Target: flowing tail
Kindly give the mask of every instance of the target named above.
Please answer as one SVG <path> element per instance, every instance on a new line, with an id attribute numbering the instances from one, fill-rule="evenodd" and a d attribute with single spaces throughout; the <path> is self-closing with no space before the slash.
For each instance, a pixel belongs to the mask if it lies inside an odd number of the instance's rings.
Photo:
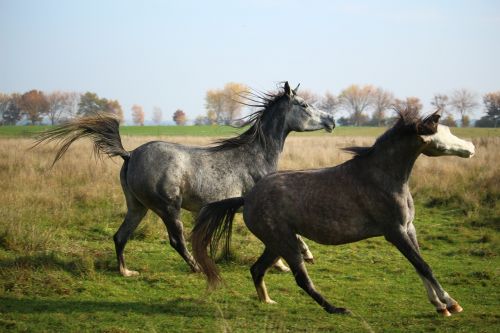
<path id="1" fill-rule="evenodd" d="M 218 285 L 221 279 L 217 268 L 212 258 L 215 256 L 220 240 L 224 238 L 225 254 L 229 253 L 230 242 L 232 226 L 235 214 L 240 207 L 244 205 L 244 201 L 243 197 L 235 197 L 212 203 L 205 206 L 200 212 L 191 236 L 193 253 L 195 259 L 201 268 L 202 272 L 206 275 L 209 287 L 213 288 Z M 210 244 L 210 257 L 208 254 L 207 248 Z"/>
<path id="2" fill-rule="evenodd" d="M 79 118 L 72 120 L 67 123 L 52 129 L 43 132 L 36 137 L 36 141 L 33 148 L 43 143 L 57 141 L 61 146 L 54 159 L 52 166 L 64 155 L 73 142 L 81 138 L 88 137 L 92 140 L 94 145 L 93 149 L 96 156 L 100 154 L 105 154 L 110 157 L 117 156 L 121 156 L 126 162 L 130 157 L 130 153 L 123 148 L 119 131 L 119 121 L 112 113 L 96 113 L 95 115 Z"/>

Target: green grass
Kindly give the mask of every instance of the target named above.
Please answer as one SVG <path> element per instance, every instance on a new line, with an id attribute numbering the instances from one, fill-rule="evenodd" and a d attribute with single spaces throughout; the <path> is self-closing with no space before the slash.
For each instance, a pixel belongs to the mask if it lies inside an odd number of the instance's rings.
<path id="1" fill-rule="evenodd" d="M 320 291 L 336 305 L 348 307 L 356 314 L 352 316 L 329 315 L 297 287 L 291 275 L 286 273 L 269 272 L 265 279 L 271 296 L 279 304 L 267 305 L 258 303 L 248 269 L 261 252 L 261 244 L 247 231 L 239 216 L 235 226 L 232 263 L 219 263 L 226 285 L 213 293 L 207 293 L 202 275 L 189 273 L 186 263 L 169 247 L 161 222 L 156 216 L 149 214 L 125 249 L 129 268 L 141 270 L 140 277 L 123 278 L 116 271 L 112 235 L 123 217 L 123 207 L 109 198 L 70 208 L 64 212 L 64 221 L 55 221 L 51 212 L 37 212 L 36 222 L 42 230 L 51 227 L 57 238 L 49 250 L 18 251 L 0 241 L 0 330 L 19 331 L 69 331 L 129 332 L 136 331 L 165 332 L 223 332 L 270 331 L 347 332 L 380 331 L 393 332 L 494 332 L 500 329 L 498 237 L 496 230 L 499 220 L 476 228 L 463 214 L 422 202 L 418 203 L 416 225 L 419 231 L 423 254 L 444 286 L 464 307 L 464 312 L 449 318 L 441 318 L 427 301 L 422 283 L 410 265 L 396 249 L 380 238 L 334 247 L 323 246 L 309 242 L 317 263 L 308 266 L 310 275 Z M 183 213 L 186 229 L 191 228 L 191 216 Z"/>
<path id="2" fill-rule="evenodd" d="M 127 136 L 212 136 L 216 137 L 229 136 L 241 133 L 242 129 L 235 128 L 230 126 L 208 126 L 122 126 L 120 129 L 121 134 Z M 306 136 L 315 135 L 354 136 L 377 136 L 383 133 L 386 128 L 376 127 L 336 127 L 332 135 L 323 131 L 318 131 L 302 133 L 292 133 L 292 135 L 302 135 Z M 51 126 L 0 126 L 0 137 L 30 137 L 39 132 L 49 129 Z M 496 137 L 500 136 L 500 128 L 453 128 L 452 132 L 459 136 L 472 138 L 481 137 Z"/>

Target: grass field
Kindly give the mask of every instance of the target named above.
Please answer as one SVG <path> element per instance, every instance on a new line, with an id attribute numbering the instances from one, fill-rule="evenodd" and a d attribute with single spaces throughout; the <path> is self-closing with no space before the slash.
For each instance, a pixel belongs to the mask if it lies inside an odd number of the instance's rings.
<path id="1" fill-rule="evenodd" d="M 230 136 L 243 130 L 229 126 L 213 126 L 205 125 L 203 126 L 124 126 L 120 128 L 121 134 L 125 136 L 188 136 L 213 137 Z M 302 133 L 292 133 L 292 136 L 320 136 L 324 135 L 343 136 L 377 136 L 384 132 L 384 128 L 378 127 L 337 127 L 331 135 L 321 131 Z M 0 126 L 0 137 L 32 137 L 38 133 L 51 127 L 49 126 Z M 500 136 L 500 128 L 452 128 L 453 133 L 462 137 L 491 137 Z"/>
<path id="2" fill-rule="evenodd" d="M 336 305 L 348 307 L 355 313 L 351 316 L 330 316 L 298 288 L 290 274 L 272 272 L 265 277 L 271 297 L 279 303 L 272 306 L 259 304 L 248 269 L 260 254 L 262 245 L 247 231 L 239 216 L 235 224 L 232 262 L 220 264 L 226 287 L 208 294 L 202 275 L 189 273 L 187 266 L 169 245 L 164 228 L 158 217 L 149 213 L 128 244 L 125 252 L 129 268 L 141 271 L 139 277 L 123 278 L 117 273 L 112 236 L 124 218 L 125 208 L 118 177 L 121 159 L 93 161 L 89 142 L 77 143 L 54 168 L 49 169 L 55 150 L 51 145 L 28 150 L 33 141 L 25 136 L 34 131 L 0 127 L 0 311 L 0 331 L 178 332 L 500 332 L 500 262 L 499 258 L 500 194 L 500 134 L 498 129 L 455 129 L 457 135 L 473 138 L 477 152 L 473 159 L 419 157 L 410 183 L 416 202 L 416 223 L 423 254 L 444 287 L 464 308 L 464 312 L 448 318 L 439 317 L 427 300 L 422 283 L 411 266 L 396 249 L 379 237 L 348 245 L 329 247 L 309 242 L 317 263 L 308 266 L 309 273 L 319 290 Z M 280 169 L 298 169 L 333 165 L 350 158 L 338 148 L 351 145 L 370 144 L 382 129 L 374 128 L 337 128 L 334 135 L 318 133 L 292 136 L 288 139 L 280 163 Z M 234 129 L 199 128 L 207 131 L 202 137 L 189 132 L 199 127 L 175 127 L 183 133 L 167 132 L 161 139 L 189 144 L 208 144 L 216 136 L 229 135 Z M 124 145 L 129 150 L 147 141 L 159 139 L 150 127 L 123 127 Z M 182 217 L 187 231 L 191 230 L 192 216 L 184 211 Z"/>

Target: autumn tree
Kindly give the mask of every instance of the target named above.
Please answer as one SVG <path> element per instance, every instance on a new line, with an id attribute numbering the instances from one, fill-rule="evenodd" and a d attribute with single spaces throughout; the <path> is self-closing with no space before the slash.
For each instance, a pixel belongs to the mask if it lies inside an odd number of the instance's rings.
<path id="1" fill-rule="evenodd" d="M 205 98 L 207 114 L 208 119 L 213 122 L 219 124 L 229 124 L 239 116 L 244 105 L 245 95 L 248 89 L 244 84 L 231 82 L 225 85 L 223 89 L 208 90 Z"/>
<path id="2" fill-rule="evenodd" d="M 91 92 L 87 92 L 81 96 L 78 106 L 78 110 L 77 114 L 80 116 L 87 116 L 92 115 L 98 112 L 107 111 L 107 105 L 108 101 L 104 98 L 99 98 L 97 94 Z"/>
<path id="3" fill-rule="evenodd" d="M 184 111 L 180 109 L 178 109 L 174 112 L 173 117 L 173 121 L 178 125 L 185 125 L 187 119 L 186 115 Z"/>
<path id="4" fill-rule="evenodd" d="M 380 126 L 385 126 L 387 121 L 386 112 L 394 103 L 394 97 L 392 93 L 381 88 L 377 88 L 377 89 L 373 91 L 372 103 L 373 111 L 371 125 Z"/>
<path id="5" fill-rule="evenodd" d="M 154 124 L 159 125 L 162 121 L 163 116 L 161 108 L 157 107 L 154 107 L 153 109 L 153 113 L 152 120 Z"/>
<path id="6" fill-rule="evenodd" d="M 470 91 L 466 89 L 458 89 L 453 92 L 451 96 L 450 103 L 452 107 L 459 115 L 461 117 L 462 127 L 468 126 L 469 120 L 468 114 L 475 108 L 479 105 L 476 100 L 476 95 Z"/>
<path id="7" fill-rule="evenodd" d="M 107 100 L 105 99 L 106 102 L 105 107 L 105 111 L 109 112 L 115 115 L 121 124 L 122 123 L 124 122 L 124 114 L 121 106 L 118 100 Z"/>
<path id="8" fill-rule="evenodd" d="M 136 104 L 134 104 L 131 109 L 132 111 L 132 119 L 134 124 L 142 126 L 144 125 L 144 117 L 145 115 L 142 107 Z"/>
<path id="9" fill-rule="evenodd" d="M 406 110 L 411 112 L 420 113 L 421 110 L 423 106 L 418 97 L 407 97 L 407 98 L 403 100 L 399 99 L 395 99 L 394 104 L 395 109 L 401 112 Z"/>
<path id="10" fill-rule="evenodd" d="M 373 102 L 374 91 L 375 91 L 374 87 L 370 85 L 366 85 L 361 87 L 354 84 L 343 90 L 339 96 L 339 103 L 343 109 L 347 111 L 350 115 L 351 123 L 355 126 L 359 126 L 363 124 L 367 119 L 365 112 L 367 108 L 371 106 Z"/>
<path id="11" fill-rule="evenodd" d="M 320 100 L 318 107 L 323 110 L 332 114 L 334 114 L 338 107 L 339 103 L 339 101 L 337 97 L 332 93 L 328 91 L 324 94 L 324 95 Z"/>
<path id="12" fill-rule="evenodd" d="M 34 125 L 41 122 L 44 116 L 48 113 L 49 109 L 49 105 L 45 95 L 40 91 L 36 90 L 32 90 L 22 95 L 21 96 L 18 105 L 21 110 L 21 113 L 26 116 L 33 126 Z"/>
<path id="13" fill-rule="evenodd" d="M 118 100 L 109 100 L 105 98 L 101 98 L 95 93 L 87 92 L 82 95 L 78 104 L 78 110 L 77 114 L 80 116 L 90 116 L 96 113 L 101 112 L 108 112 L 113 114 L 116 116 L 120 123 L 123 123 L 124 117 L 123 110 Z"/>

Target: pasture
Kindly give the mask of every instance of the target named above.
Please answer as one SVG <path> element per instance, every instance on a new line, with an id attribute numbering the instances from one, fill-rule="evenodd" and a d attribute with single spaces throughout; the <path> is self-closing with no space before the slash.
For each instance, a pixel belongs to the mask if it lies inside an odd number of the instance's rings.
<path id="1" fill-rule="evenodd" d="M 375 238 L 352 244 L 330 247 L 307 242 L 315 256 L 315 264 L 308 265 L 309 274 L 320 291 L 337 305 L 347 307 L 355 313 L 351 316 L 328 315 L 297 287 L 291 274 L 274 272 L 267 275 L 266 281 L 271 297 L 279 304 L 267 305 L 258 302 L 249 271 L 250 266 L 261 252 L 262 246 L 246 229 L 239 216 L 235 222 L 231 261 L 219 263 L 226 286 L 212 293 L 207 292 L 203 275 L 190 273 L 187 265 L 169 245 L 162 222 L 156 215 L 149 213 L 124 250 L 129 268 L 141 271 L 138 277 L 124 278 L 118 274 L 112 237 L 122 220 L 126 211 L 118 176 L 122 159 L 94 161 L 88 141 L 75 144 L 61 161 L 50 169 L 55 149 L 50 145 L 28 150 L 33 141 L 29 137 L 38 128 L 22 127 L 0 129 L 0 330 L 25 331 L 177 332 L 268 332 L 494 332 L 500 330 L 500 262 L 499 258 L 500 194 L 500 129 L 453 129 L 454 133 L 463 138 L 471 138 L 476 146 L 476 155 L 472 159 L 419 157 L 411 181 L 416 207 L 416 226 L 423 255 L 444 287 L 464 307 L 464 311 L 449 318 L 441 318 L 428 302 L 420 279 L 405 258 L 384 239 Z M 332 135 L 321 132 L 292 135 L 287 141 L 280 162 L 280 170 L 324 167 L 337 164 L 351 157 L 339 148 L 355 145 L 370 145 L 383 128 L 337 128 Z M 121 130 L 125 148 L 130 150 L 145 142 L 158 139 L 187 144 L 208 144 L 217 137 L 230 135 L 236 129 L 228 127 L 125 127 Z M 187 232 L 191 230 L 192 216 L 184 211 L 182 218 Z"/>

